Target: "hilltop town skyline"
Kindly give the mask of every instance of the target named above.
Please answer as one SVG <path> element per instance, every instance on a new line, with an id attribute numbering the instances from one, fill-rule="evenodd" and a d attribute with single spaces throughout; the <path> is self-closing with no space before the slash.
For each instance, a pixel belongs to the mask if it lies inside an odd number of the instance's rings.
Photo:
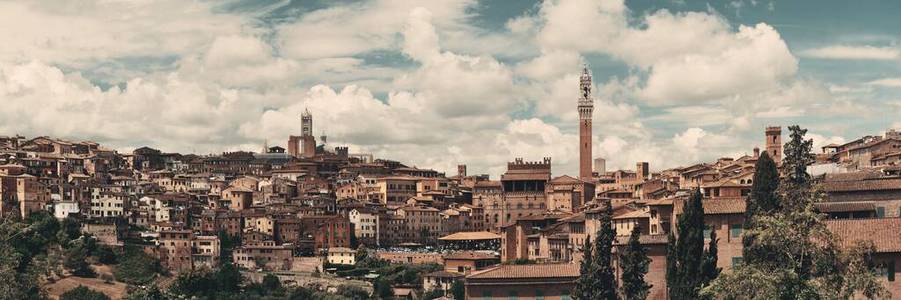
<path id="1" fill-rule="evenodd" d="M 337 3 L 236 2 L 224 4 L 198 2 L 179 15 L 180 2 L 124 3 L 81 7 L 39 3 L 2 3 L 3 28 L 29 28 L 6 36 L 0 56 L 0 95 L 5 101 L 0 120 L 0 134 L 93 140 L 123 151 L 146 145 L 172 152 L 217 153 L 224 151 L 258 150 L 265 141 L 284 146 L 283 137 L 297 133 L 297 117 L 307 108 L 317 117 L 317 136 L 328 135 L 331 143 L 428 168 L 451 170 L 462 162 L 483 173 L 500 174 L 511 158 L 555 157 L 555 171 L 577 174 L 578 124 L 573 102 L 579 98 L 575 85 L 583 63 L 588 63 L 594 76 L 593 156 L 606 157 L 611 168 L 629 168 L 637 161 L 650 161 L 654 170 L 743 154 L 762 144 L 758 132 L 767 126 L 798 124 L 808 129 L 817 146 L 841 142 L 899 127 L 894 117 L 901 108 L 896 98 L 899 51 L 895 29 L 901 26 L 889 13 L 897 10 L 897 3 L 869 3 L 847 10 L 843 1 L 820 1 L 815 5 L 766 1 L 734 1 L 709 5 L 693 1 L 656 2 L 584 1 L 407 3 L 384 1 Z M 121 10 L 144 12 L 127 18 L 112 18 Z M 26 26 L 38 18 L 43 25 Z"/>
<path id="2" fill-rule="evenodd" d="M 901 299 L 901 17 L 901 1 L 779 0 L 187 0 L 0 0 L 0 299 L 141 299 L 480 300 Z"/>

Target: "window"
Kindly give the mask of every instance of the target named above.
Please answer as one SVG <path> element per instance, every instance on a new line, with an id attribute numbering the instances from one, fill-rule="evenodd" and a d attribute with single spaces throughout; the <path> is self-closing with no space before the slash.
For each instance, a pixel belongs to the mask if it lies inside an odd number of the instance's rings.
<path id="1" fill-rule="evenodd" d="M 486 300 L 490 300 L 492 296 L 491 292 L 489 291 L 484 291 L 482 297 L 482 299 Z"/>
<path id="2" fill-rule="evenodd" d="M 732 257 L 732 267 L 735 267 L 741 265 L 743 262 L 743 257 Z"/>
<path id="3" fill-rule="evenodd" d="M 730 229 L 730 237 L 732 238 L 736 238 L 740 237 L 742 230 L 742 224 L 731 224 Z"/>
<path id="4" fill-rule="evenodd" d="M 536 290 L 535 293 L 535 300 L 544 300 L 544 294 L 543 290 Z"/>
<path id="5" fill-rule="evenodd" d="M 892 262 L 887 263 L 887 275 L 887 280 L 891 282 L 893 282 L 895 279 L 895 266 L 894 261 L 890 261 Z"/>
<path id="6" fill-rule="evenodd" d="M 569 291 L 564 291 L 562 292 L 561 293 L 561 300 L 571 300 Z"/>
<path id="7" fill-rule="evenodd" d="M 884 218 L 885 216 L 885 207 L 877 207 L 876 209 L 876 213 L 878 218 Z"/>
<path id="8" fill-rule="evenodd" d="M 703 235 L 705 239 L 710 239 L 711 233 L 711 229 L 712 227 L 708 225 L 705 225 L 705 228 L 703 232 Z"/>
<path id="9" fill-rule="evenodd" d="M 508 299 L 511 300 L 518 300 L 518 291 L 514 290 L 510 290 L 512 291 L 509 291 L 509 295 Z"/>

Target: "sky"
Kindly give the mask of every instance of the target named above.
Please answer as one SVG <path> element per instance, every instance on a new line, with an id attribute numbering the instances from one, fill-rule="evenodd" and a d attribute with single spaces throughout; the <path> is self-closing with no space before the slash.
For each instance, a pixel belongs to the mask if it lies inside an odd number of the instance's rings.
<path id="1" fill-rule="evenodd" d="M 901 128 L 901 2 L 861 0 L 751 1 L 630 0 L 488 1 L 462 0 L 422 1 L 244 1 L 98 0 L 94 1 L 2 1 L 0 9 L 0 135 L 51 136 L 76 140 L 93 140 L 123 152 L 146 145 L 170 152 L 207 154 L 238 150 L 259 151 L 264 144 L 285 146 L 288 135 L 300 133 L 300 113 L 307 108 L 313 114 L 315 135 L 328 135 L 328 146 L 348 146 L 351 153 L 365 153 L 454 174 L 456 164 L 467 164 L 469 173 L 501 174 L 515 157 L 531 160 L 552 157 L 554 175 L 577 174 L 578 146 L 578 74 L 586 63 L 594 74 L 594 155 L 607 159 L 608 169 L 632 169 L 638 161 L 649 161 L 652 171 L 749 153 L 763 144 L 766 125 L 801 125 L 818 146 L 852 140 L 863 135 L 879 135 L 889 128 Z"/>

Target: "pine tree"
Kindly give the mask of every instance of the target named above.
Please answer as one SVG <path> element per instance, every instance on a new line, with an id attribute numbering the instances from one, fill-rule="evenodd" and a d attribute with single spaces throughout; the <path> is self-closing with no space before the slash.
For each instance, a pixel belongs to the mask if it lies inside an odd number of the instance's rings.
<path id="1" fill-rule="evenodd" d="M 620 259 L 622 268 L 622 287 L 624 299 L 629 300 L 637 299 L 642 300 L 647 298 L 649 291 L 652 286 L 645 281 L 645 275 L 647 274 L 650 260 L 647 254 L 647 250 L 642 246 L 639 240 L 641 231 L 639 226 L 635 226 L 632 231 L 627 245 Z"/>
<path id="2" fill-rule="evenodd" d="M 671 236 L 667 260 L 667 282 L 670 299 L 695 299 L 699 298 L 698 292 L 703 282 L 702 266 L 705 260 L 704 255 L 704 214 L 700 192 L 697 188 L 683 207 L 683 212 L 679 217 L 677 223 L 678 236 L 673 240 Z"/>
<path id="3" fill-rule="evenodd" d="M 607 203 L 606 210 L 600 217 L 600 227 L 592 250 L 593 254 L 593 271 L 594 290 L 591 299 L 606 300 L 613 300 L 617 299 L 617 287 L 615 271 L 612 264 L 612 250 L 613 244 L 616 238 L 616 234 L 612 226 L 612 205 Z"/>
<path id="4" fill-rule="evenodd" d="M 746 211 L 744 217 L 744 228 L 745 232 L 742 237 L 743 247 L 743 257 L 746 262 L 761 259 L 767 259 L 765 253 L 771 252 L 765 249 L 760 249 L 754 242 L 756 235 L 750 233 L 749 229 L 753 227 L 753 221 L 756 215 L 761 214 L 769 215 L 781 209 L 781 204 L 778 197 L 778 190 L 780 177 L 775 163 L 766 152 L 763 152 L 755 165 L 755 173 L 753 177 L 752 189 L 750 194 L 746 200 Z"/>
<path id="5" fill-rule="evenodd" d="M 591 238 L 590 236 L 585 239 L 582 250 L 583 256 L 580 266 L 580 276 L 576 283 L 573 295 L 576 299 L 590 299 L 593 294 L 594 278 L 594 269 L 592 264 L 594 258 L 592 254 Z"/>

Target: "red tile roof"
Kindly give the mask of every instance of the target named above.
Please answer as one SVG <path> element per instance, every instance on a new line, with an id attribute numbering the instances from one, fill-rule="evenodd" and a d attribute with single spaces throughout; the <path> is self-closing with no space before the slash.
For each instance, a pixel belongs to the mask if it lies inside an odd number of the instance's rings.
<path id="1" fill-rule="evenodd" d="M 901 190 L 901 178 L 884 178 L 880 179 L 870 179 L 850 181 L 832 181 L 828 180 L 823 182 L 822 185 L 823 190 L 827 192 L 840 192 L 863 191 L 888 190 Z"/>
<path id="2" fill-rule="evenodd" d="M 497 255 L 489 253 L 473 251 L 459 251 L 443 255 L 445 260 L 451 259 L 452 260 L 467 260 L 488 259 L 496 259 L 500 258 Z"/>
<path id="3" fill-rule="evenodd" d="M 519 265 L 502 265 L 473 273 L 467 276 L 467 280 L 474 279 L 520 279 L 543 278 L 570 278 L 574 280 L 580 276 L 578 264 L 565 263 L 563 264 L 541 264 Z"/>
<path id="4" fill-rule="evenodd" d="M 878 253 L 882 253 L 901 252 L 901 241 L 898 237 L 899 232 L 901 232 L 901 218 L 875 218 L 873 219 L 863 219 L 829 220 L 826 221 L 827 228 L 840 238 L 842 246 L 847 247 L 859 240 L 871 240 L 874 244 Z"/>
<path id="5" fill-rule="evenodd" d="M 439 240 L 444 241 L 452 241 L 475 240 L 484 240 L 499 239 L 502 237 L 497 234 L 485 231 L 479 232 L 459 232 L 452 234 L 439 238 Z"/>
<path id="6" fill-rule="evenodd" d="M 744 214 L 746 207 L 745 199 L 741 197 L 719 197 L 721 198 L 707 199 L 702 200 L 702 203 L 705 215 L 730 214 Z M 685 200 L 679 200 L 675 201 L 674 208 L 676 215 L 681 214 L 683 211 Z"/>
<path id="7" fill-rule="evenodd" d="M 876 211 L 876 207 L 874 203 L 870 202 L 824 202 L 820 203 L 816 203 L 815 206 L 817 210 L 824 213 L 835 212 L 846 212 L 869 211 Z"/>
<path id="8" fill-rule="evenodd" d="M 639 243 L 643 245 L 664 244 L 668 244 L 668 235 L 664 234 L 657 234 L 653 235 L 639 235 Z M 626 245 L 631 237 L 629 236 L 616 236 L 616 245 Z"/>

